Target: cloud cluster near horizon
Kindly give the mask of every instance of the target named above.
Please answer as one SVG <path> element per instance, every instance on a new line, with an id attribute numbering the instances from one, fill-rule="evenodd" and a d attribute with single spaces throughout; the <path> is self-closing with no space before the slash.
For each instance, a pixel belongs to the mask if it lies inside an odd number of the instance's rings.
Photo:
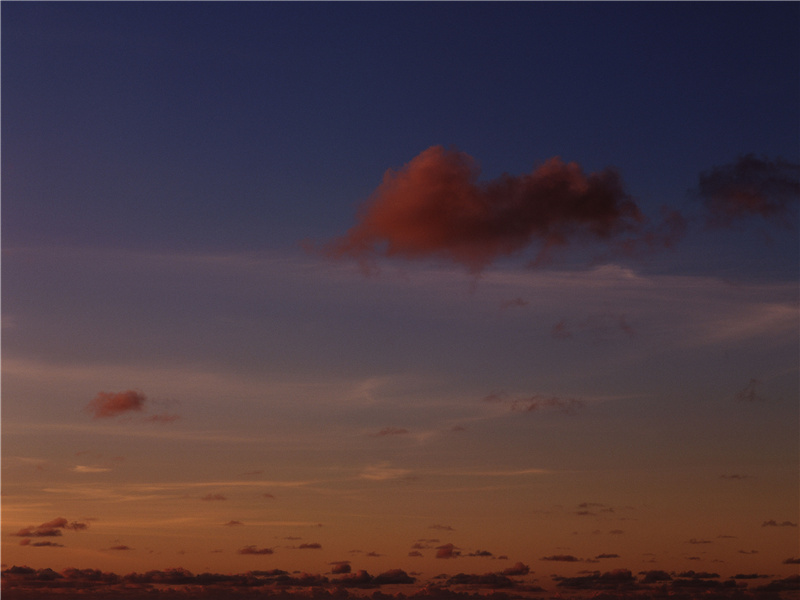
<path id="1" fill-rule="evenodd" d="M 21 598 L 38 598 L 44 593 L 104 594 L 110 597 L 120 595 L 130 599 L 152 597 L 154 585 L 168 586 L 170 598 L 205 598 L 215 594 L 234 595 L 238 598 L 299 598 L 316 597 L 320 590 L 334 590 L 337 598 L 359 598 L 361 593 L 349 593 L 349 589 L 374 589 L 389 585 L 408 585 L 417 583 L 417 578 L 400 569 L 391 569 L 374 576 L 363 570 L 352 573 L 347 567 L 336 571 L 342 575 L 335 579 L 319 574 L 302 573 L 294 575 L 279 569 L 249 571 L 237 574 L 194 573 L 180 567 L 123 575 L 91 569 L 68 568 L 59 573 L 49 568 L 35 569 L 25 566 L 13 566 L 2 571 L 3 590 Z M 764 597 L 764 593 L 796 590 L 800 585 L 800 576 L 792 576 L 749 588 L 747 581 L 770 578 L 759 574 L 739 574 L 724 581 L 715 573 L 687 571 L 678 573 L 656 570 L 640 572 L 638 578 L 630 570 L 621 568 L 605 572 L 596 571 L 573 577 L 550 576 L 556 587 L 624 595 L 633 599 L 652 598 L 653 591 L 676 594 L 688 600 L 707 597 L 712 591 L 715 598 L 733 598 L 747 600 Z M 533 581 L 510 578 L 529 575 L 531 570 L 521 562 L 502 572 L 479 574 L 460 573 L 454 576 L 440 575 L 441 582 L 429 582 L 413 594 L 417 599 L 449 598 L 467 600 L 474 597 L 477 590 L 514 590 L 518 592 L 542 592 L 546 590 Z M 406 598 L 405 592 L 394 595 L 380 594 L 385 598 Z"/>

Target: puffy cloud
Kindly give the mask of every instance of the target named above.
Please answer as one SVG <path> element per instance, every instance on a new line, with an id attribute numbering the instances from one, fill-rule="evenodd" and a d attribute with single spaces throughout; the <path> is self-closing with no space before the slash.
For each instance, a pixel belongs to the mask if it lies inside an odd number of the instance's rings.
<path id="1" fill-rule="evenodd" d="M 721 577 L 718 573 L 700 572 L 696 572 L 692 570 L 679 573 L 677 576 L 682 578 L 703 579 L 713 579 Z"/>
<path id="2" fill-rule="evenodd" d="M 338 561 L 336 562 L 330 563 L 331 569 L 332 574 L 346 574 L 351 573 L 352 568 L 351 567 L 350 561 Z"/>
<path id="3" fill-rule="evenodd" d="M 515 583 L 505 575 L 496 573 L 489 573 L 481 575 L 460 573 L 447 580 L 445 585 L 449 586 L 454 585 L 466 585 L 478 587 L 485 587 L 493 589 L 502 589 L 514 587 Z"/>
<path id="4" fill-rule="evenodd" d="M 665 571 L 661 570 L 650 570 L 648 571 L 638 573 L 644 576 L 641 581 L 643 583 L 653 583 L 667 581 L 672 581 L 672 576 Z"/>
<path id="5" fill-rule="evenodd" d="M 267 548 L 258 548 L 254 545 L 248 545 L 238 550 L 237 553 L 241 555 L 270 555 L 274 553 L 273 549 Z"/>
<path id="6" fill-rule="evenodd" d="M 508 567 L 500 573 L 507 576 L 521 576 L 526 575 L 530 573 L 530 567 L 521 562 L 516 562 L 512 567 Z"/>
<path id="7" fill-rule="evenodd" d="M 800 199 L 800 165 L 781 159 L 757 158 L 752 153 L 738 158 L 735 162 L 715 167 L 700 174 L 697 188 L 695 193 L 705 206 L 707 225 L 718 227 L 726 227 L 739 220 L 754 217 L 761 217 L 772 220 L 784 226 L 793 227 L 794 223 L 790 213 Z"/>
<path id="8" fill-rule="evenodd" d="M 760 592 L 778 592 L 794 590 L 795 591 L 800 590 L 800 574 L 790 576 L 784 579 L 774 580 L 768 584 L 755 588 L 755 591 Z"/>
<path id="9" fill-rule="evenodd" d="M 461 553 L 459 549 L 451 543 L 448 543 L 437 547 L 436 558 L 446 559 L 459 557 Z"/>
<path id="10" fill-rule="evenodd" d="M 539 261 L 554 247 L 566 245 L 579 238 L 611 241 L 625 233 L 639 231 L 645 218 L 625 190 L 620 175 L 612 168 L 586 175 L 577 163 L 565 163 L 559 158 L 551 158 L 528 174 L 517 176 L 505 175 L 486 183 L 478 183 L 480 169 L 472 157 L 461 151 L 435 146 L 422 152 L 398 171 L 387 170 L 380 185 L 360 211 L 357 224 L 342 237 L 326 245 L 324 251 L 332 257 L 353 257 L 364 263 L 378 255 L 416 259 L 436 256 L 461 264 L 476 273 L 500 257 L 518 253 L 535 243 L 540 243 Z"/>
<path id="11" fill-rule="evenodd" d="M 565 578 L 557 578 L 558 582 L 558 586 L 583 589 L 616 589 L 626 587 L 634 587 L 636 582 L 631 572 L 626 569 L 617 569 L 612 571 L 603 573 L 595 572 L 589 575 Z"/>
<path id="12" fill-rule="evenodd" d="M 59 517 L 43 523 L 37 526 L 32 526 L 21 529 L 12 535 L 20 537 L 52 537 L 61 536 L 64 529 L 77 531 L 81 531 L 89 528 L 87 523 L 73 521 L 69 522 L 66 518 Z"/>
<path id="13" fill-rule="evenodd" d="M 415 583 L 416 579 L 410 576 L 404 571 L 400 569 L 391 569 L 378 575 L 373 579 L 373 583 L 377 585 L 411 584 Z"/>
<path id="14" fill-rule="evenodd" d="M 114 417 L 127 412 L 134 411 L 142 411 L 146 397 L 138 391 L 131 390 L 120 392 L 99 392 L 91 402 L 87 405 L 86 409 L 94 413 L 94 418 L 103 418 Z"/>
<path id="15" fill-rule="evenodd" d="M 778 522 L 775 520 L 770 520 L 762 522 L 762 527 L 798 527 L 797 523 L 792 522 L 788 521 Z"/>
<path id="16" fill-rule="evenodd" d="M 492 557 L 493 553 L 488 551 L 482 550 L 477 550 L 477 551 L 467 554 L 464 556 L 471 557 Z"/>

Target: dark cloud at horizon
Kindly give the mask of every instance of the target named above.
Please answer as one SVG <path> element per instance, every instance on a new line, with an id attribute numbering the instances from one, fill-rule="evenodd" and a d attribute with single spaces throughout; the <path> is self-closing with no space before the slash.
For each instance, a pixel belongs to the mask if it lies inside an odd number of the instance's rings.
<path id="1" fill-rule="evenodd" d="M 234 595 L 248 600 L 258 598 L 308 598 L 310 592 L 326 590 L 344 600 L 361 597 L 363 593 L 349 590 L 377 589 L 384 586 L 417 584 L 417 578 L 401 569 L 391 569 L 374 576 L 362 569 L 353 573 L 343 567 L 338 578 L 333 579 L 320 574 L 303 573 L 292 575 L 282 569 L 252 570 L 240 574 L 194 573 L 180 567 L 124 575 L 92 569 L 67 568 L 60 572 L 47 568 L 36 569 L 25 566 L 13 566 L 2 570 L 2 590 L 17 599 L 30 600 L 52 594 L 65 600 L 90 596 L 115 597 L 119 595 L 131 600 L 153 596 L 153 585 L 165 586 L 171 598 L 203 598 Z M 556 587 L 601 593 L 610 598 L 622 593 L 628 598 L 638 600 L 652 597 L 654 591 L 668 595 L 677 594 L 686 600 L 706 598 L 711 590 L 718 599 L 753 600 L 764 597 L 765 593 L 800 589 L 800 575 L 774 579 L 749 589 L 747 582 L 767 579 L 773 576 L 756 574 L 738 574 L 724 581 L 715 573 L 688 571 L 672 574 L 659 570 L 640 572 L 637 579 L 630 570 L 622 568 L 606 572 L 592 571 L 569 577 L 551 575 Z M 437 582 L 420 583 L 423 587 L 413 593 L 414 598 L 428 600 L 444 597 L 460 600 L 474 599 L 474 590 L 515 590 L 519 592 L 542 592 L 547 590 L 524 580 L 510 578 L 531 574 L 527 566 L 519 562 L 513 567 L 500 572 L 480 574 L 460 573 L 454 576 L 441 575 L 434 578 Z M 409 596 L 405 593 L 387 594 L 381 593 L 382 598 L 399 600 Z M 337 565 L 350 566 L 349 561 L 331 563 L 335 575 Z"/>

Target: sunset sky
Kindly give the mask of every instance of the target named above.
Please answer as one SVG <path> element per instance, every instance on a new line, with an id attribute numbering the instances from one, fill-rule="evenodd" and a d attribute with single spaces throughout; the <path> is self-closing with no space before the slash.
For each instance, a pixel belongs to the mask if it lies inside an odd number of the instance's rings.
<path id="1" fill-rule="evenodd" d="M 278 569 L 336 578 L 401 572 L 421 587 L 458 574 L 512 576 L 521 593 L 555 593 L 564 579 L 630 571 L 640 582 L 659 569 L 673 579 L 730 580 L 749 589 L 798 574 L 799 389 L 800 7 L 798 3 L 143 3 L 2 2 L 2 560 L 5 584 L 31 570 L 95 569 L 121 575 L 171 569 L 229 574 Z"/>

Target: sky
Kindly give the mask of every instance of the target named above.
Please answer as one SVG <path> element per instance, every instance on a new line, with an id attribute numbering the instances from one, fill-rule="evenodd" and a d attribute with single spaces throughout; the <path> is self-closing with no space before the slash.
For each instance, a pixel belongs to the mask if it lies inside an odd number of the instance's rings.
<path id="1" fill-rule="evenodd" d="M 160 592 L 243 598 L 269 591 L 442 595 L 502 590 L 513 597 L 578 597 L 604 590 L 636 597 L 660 592 L 750 597 L 760 588 L 789 599 L 800 587 L 799 393 L 800 5 L 786 2 L 542 3 L 2 2 L 2 581 L 8 597 L 37 598 L 94 592 L 108 598 Z"/>

